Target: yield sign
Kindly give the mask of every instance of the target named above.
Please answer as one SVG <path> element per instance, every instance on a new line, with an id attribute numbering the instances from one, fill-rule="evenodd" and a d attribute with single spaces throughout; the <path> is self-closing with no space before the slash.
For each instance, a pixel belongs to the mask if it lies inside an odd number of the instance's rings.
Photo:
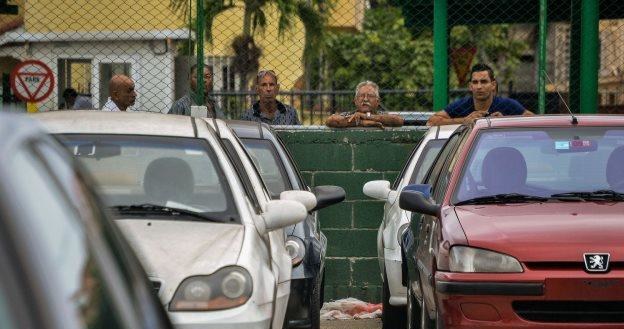
<path id="1" fill-rule="evenodd" d="M 39 102 L 47 99 L 50 95 L 54 87 L 54 76 L 52 70 L 46 65 L 43 62 L 35 60 L 27 60 L 15 66 L 10 75 L 10 83 L 12 91 L 17 97 L 26 102 Z"/>

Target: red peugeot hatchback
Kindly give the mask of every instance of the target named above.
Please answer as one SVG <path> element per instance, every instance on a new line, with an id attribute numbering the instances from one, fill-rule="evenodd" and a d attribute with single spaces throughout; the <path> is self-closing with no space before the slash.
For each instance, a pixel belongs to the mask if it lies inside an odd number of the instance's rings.
<path id="1" fill-rule="evenodd" d="M 409 328 L 624 328 L 624 116 L 538 116 L 478 120 L 474 126 L 460 128 L 448 141 L 429 173 L 425 184 L 405 187 L 400 198 L 400 207 L 415 213 L 403 238 L 406 269 L 404 273 L 408 289 L 408 308 Z"/>

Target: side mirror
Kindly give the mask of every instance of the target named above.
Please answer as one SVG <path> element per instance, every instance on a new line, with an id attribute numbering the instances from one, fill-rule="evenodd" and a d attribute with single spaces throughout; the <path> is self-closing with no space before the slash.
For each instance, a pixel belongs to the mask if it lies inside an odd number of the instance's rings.
<path id="1" fill-rule="evenodd" d="M 431 185 L 429 184 L 411 184 L 406 186 L 401 190 L 404 191 L 415 191 L 420 192 L 424 195 L 425 199 L 429 199 L 431 196 Z"/>
<path id="2" fill-rule="evenodd" d="M 441 206 L 430 202 L 425 196 L 422 192 L 411 190 L 403 190 L 400 195 L 399 202 L 399 207 L 402 209 L 413 212 L 434 216 L 439 216 Z"/>
<path id="3" fill-rule="evenodd" d="M 289 200 L 270 200 L 267 205 L 266 210 L 262 215 L 264 222 L 264 227 L 260 227 L 259 229 L 261 233 L 265 233 L 286 227 L 297 224 L 302 221 L 307 217 L 308 213 L 303 204 L 297 201 Z"/>
<path id="4" fill-rule="evenodd" d="M 321 186 L 317 186 L 312 188 L 312 192 L 316 197 L 316 207 L 310 211 L 315 211 L 329 206 L 335 204 L 342 202 L 345 198 L 346 194 L 343 188 L 338 186 L 328 185 Z"/>
<path id="5" fill-rule="evenodd" d="M 390 187 L 390 182 L 386 180 L 376 180 L 374 181 L 370 181 L 366 183 L 363 187 L 363 193 L 371 198 L 383 200 L 388 200 L 389 193 L 392 191 Z"/>
<path id="6" fill-rule="evenodd" d="M 284 191 L 280 193 L 280 200 L 289 200 L 296 201 L 304 205 L 307 211 L 311 211 L 313 209 L 317 206 L 317 200 L 316 196 L 312 193 L 308 191 L 296 190 L 287 190 L 289 191 Z"/>

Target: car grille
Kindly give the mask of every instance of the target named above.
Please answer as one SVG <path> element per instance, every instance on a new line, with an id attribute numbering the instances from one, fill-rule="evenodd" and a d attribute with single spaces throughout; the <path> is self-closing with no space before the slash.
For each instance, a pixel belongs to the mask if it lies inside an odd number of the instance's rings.
<path id="1" fill-rule="evenodd" d="M 150 280 L 152 285 L 152 288 L 155 294 L 158 295 L 163 282 L 159 281 Z"/>
<path id="2" fill-rule="evenodd" d="M 516 301 L 512 303 L 513 308 L 517 315 L 528 321 L 544 322 L 583 323 L 624 323 L 624 302 L 620 301 Z"/>
<path id="3" fill-rule="evenodd" d="M 525 264 L 527 268 L 531 270 L 550 271 L 568 271 L 572 270 L 579 271 L 584 271 L 585 266 L 583 262 L 526 262 Z M 624 269 L 624 262 L 612 262 L 608 265 L 610 270 L 619 270 Z"/>

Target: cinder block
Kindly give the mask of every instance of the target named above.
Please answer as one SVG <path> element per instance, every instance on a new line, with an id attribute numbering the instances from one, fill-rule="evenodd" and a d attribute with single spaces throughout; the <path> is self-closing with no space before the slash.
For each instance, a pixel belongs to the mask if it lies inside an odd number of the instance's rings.
<path id="1" fill-rule="evenodd" d="M 347 171 L 352 169 L 352 153 L 350 145 L 342 144 L 296 144 L 288 147 L 299 169 L 305 171 Z M 317 183 L 315 185 L 321 185 Z"/>
<path id="2" fill-rule="evenodd" d="M 371 258 L 367 259 L 356 259 L 352 260 L 352 284 L 355 286 L 380 285 L 382 284 L 381 277 L 378 260 L 377 258 Z"/>
<path id="3" fill-rule="evenodd" d="M 343 202 L 328 207 L 320 210 L 318 216 L 320 223 L 321 229 L 332 228 L 352 228 L 352 217 L 353 215 L 352 210 L 353 202 L 343 201 Z"/>
<path id="4" fill-rule="evenodd" d="M 362 188 L 365 183 L 372 180 L 378 180 L 382 178 L 382 174 L 373 172 L 357 172 L 343 173 L 323 172 L 314 174 L 315 185 L 335 185 L 343 187 L 345 190 L 347 200 L 371 200 L 362 193 Z"/>
<path id="5" fill-rule="evenodd" d="M 391 185 L 394 183 L 398 176 L 400 172 L 398 171 L 385 171 L 383 174 L 383 179 L 388 181 L 392 184 Z"/>
<path id="6" fill-rule="evenodd" d="M 383 219 L 384 201 L 358 201 L 353 204 L 354 210 L 354 228 L 362 228 L 377 229 L 380 225 Z"/>
<path id="7" fill-rule="evenodd" d="M 351 282 L 351 266 L 350 261 L 346 258 L 326 258 L 325 263 L 325 281 L 326 285 L 349 285 Z"/>
<path id="8" fill-rule="evenodd" d="M 347 230 L 343 229 L 327 229 L 323 231 L 328 240 L 328 246 L 327 257 L 377 257 L 376 244 L 377 230 L 359 229 L 351 229 Z"/>
<path id="9" fill-rule="evenodd" d="M 301 175 L 304 180 L 304 183 L 308 185 L 309 186 L 314 186 L 313 176 L 313 172 L 307 171 L 305 172 L 301 172 Z"/>
<path id="10" fill-rule="evenodd" d="M 388 171 L 398 171 L 402 168 L 404 163 L 407 159 L 414 145 L 412 144 L 394 144 L 387 142 L 380 142 L 372 144 L 362 144 L 354 146 L 354 170 L 361 170 Z"/>

